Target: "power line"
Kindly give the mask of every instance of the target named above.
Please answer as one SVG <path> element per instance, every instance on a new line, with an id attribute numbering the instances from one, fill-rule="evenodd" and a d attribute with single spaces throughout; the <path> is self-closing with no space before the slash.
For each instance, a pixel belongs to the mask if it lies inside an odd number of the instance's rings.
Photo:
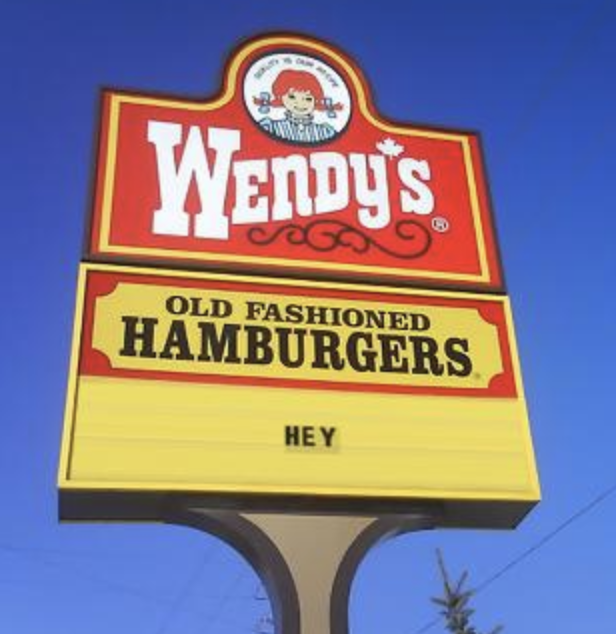
<path id="1" fill-rule="evenodd" d="M 514 567 L 544 546 L 567 528 L 577 520 L 607 499 L 612 494 L 616 491 L 616 483 L 615 483 L 593 499 L 593 500 L 578 510 L 566 520 L 546 535 L 533 546 L 528 549 L 515 558 L 500 570 L 494 574 L 478 586 L 475 591 L 478 592 L 483 590 L 505 574 Z"/>
<path id="2" fill-rule="evenodd" d="M 579 519 L 602 503 L 616 491 L 616 483 L 614 483 L 589 502 L 580 508 L 558 526 L 548 533 L 535 544 L 523 552 L 485 580 L 474 590 L 474 594 L 479 593 L 509 572 L 509 571 L 535 553 Z M 441 618 L 435 618 L 420 629 L 415 632 L 415 634 L 423 634 L 440 622 Z"/>
<path id="3" fill-rule="evenodd" d="M 196 584 L 201 575 L 211 558 L 212 545 L 210 544 L 207 549 L 201 560 L 186 580 L 181 589 L 176 595 L 169 608 L 163 615 L 156 632 L 162 634 L 167 631 L 170 624 L 182 607 L 189 593 Z"/>
<path id="4" fill-rule="evenodd" d="M 158 593 L 150 592 L 108 577 L 98 574 L 78 563 L 63 561 L 56 561 L 55 557 L 74 558 L 95 557 L 100 560 L 100 555 L 90 552 L 59 549 L 33 548 L 15 545 L 0 541 L 0 552 L 6 552 L 29 560 L 37 565 L 60 572 L 64 575 L 87 582 L 107 591 L 122 595 L 132 597 L 159 606 L 169 606 L 171 610 L 176 608 L 177 598 L 170 598 Z M 205 610 L 192 606 L 190 611 L 203 617 L 209 615 Z M 104 557 L 109 559 L 110 553 L 105 553 Z M 5 583 L 4 579 L 0 576 L 0 583 Z"/>
<path id="5" fill-rule="evenodd" d="M 217 609 L 213 611 L 213 614 L 210 614 L 208 623 L 206 624 L 206 628 L 201 631 L 205 632 L 210 631 L 210 629 L 216 621 L 220 618 L 221 614 L 232 595 L 235 589 L 239 584 L 247 569 L 244 566 L 235 576 L 234 578 L 228 586 L 220 601 Z"/>

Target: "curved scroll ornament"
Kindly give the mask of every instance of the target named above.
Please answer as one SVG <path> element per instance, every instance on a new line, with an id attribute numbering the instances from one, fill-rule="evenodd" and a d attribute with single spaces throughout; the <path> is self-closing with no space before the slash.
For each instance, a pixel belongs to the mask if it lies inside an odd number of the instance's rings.
<path id="1" fill-rule="evenodd" d="M 416 220 L 401 220 L 395 224 L 395 233 L 401 246 L 398 250 L 388 247 L 356 228 L 344 222 L 329 220 L 316 220 L 304 226 L 296 224 L 289 224 L 270 232 L 261 227 L 252 227 L 247 234 L 248 239 L 252 244 L 264 247 L 285 239 L 292 246 L 306 246 L 318 252 L 330 252 L 340 248 L 346 248 L 358 254 L 364 254 L 375 249 L 393 258 L 409 260 L 423 256 L 431 248 L 432 236 L 429 230 Z"/>

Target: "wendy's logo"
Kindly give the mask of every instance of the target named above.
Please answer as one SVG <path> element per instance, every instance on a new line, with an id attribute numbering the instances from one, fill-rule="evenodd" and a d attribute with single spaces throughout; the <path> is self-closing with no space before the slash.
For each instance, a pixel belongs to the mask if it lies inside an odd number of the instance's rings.
<path id="1" fill-rule="evenodd" d="M 251 65 L 245 75 L 243 89 L 244 103 L 251 117 L 263 132 L 273 138 L 298 145 L 317 145 L 327 143 L 340 135 L 348 124 L 351 114 L 351 99 L 349 90 L 339 73 L 329 65 L 317 58 L 303 54 L 288 52 L 270 54 L 260 58 Z"/>

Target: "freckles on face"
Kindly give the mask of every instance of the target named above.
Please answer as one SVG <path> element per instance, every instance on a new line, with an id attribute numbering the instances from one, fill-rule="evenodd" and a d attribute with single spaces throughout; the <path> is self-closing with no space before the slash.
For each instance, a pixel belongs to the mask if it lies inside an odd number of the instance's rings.
<path id="1" fill-rule="evenodd" d="M 291 89 L 281 97 L 284 107 L 291 112 L 291 114 L 298 116 L 305 116 L 311 114 L 315 109 L 315 97 L 308 91 L 304 91 Z"/>

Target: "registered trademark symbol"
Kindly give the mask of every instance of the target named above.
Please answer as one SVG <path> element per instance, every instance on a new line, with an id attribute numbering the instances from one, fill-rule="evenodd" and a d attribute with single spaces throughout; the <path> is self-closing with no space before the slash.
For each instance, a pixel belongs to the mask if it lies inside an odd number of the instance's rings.
<path id="1" fill-rule="evenodd" d="M 440 217 L 434 217 L 431 222 L 432 228 L 436 231 L 440 233 L 444 233 L 448 231 L 450 226 L 449 222 L 446 218 L 438 216 Z"/>

